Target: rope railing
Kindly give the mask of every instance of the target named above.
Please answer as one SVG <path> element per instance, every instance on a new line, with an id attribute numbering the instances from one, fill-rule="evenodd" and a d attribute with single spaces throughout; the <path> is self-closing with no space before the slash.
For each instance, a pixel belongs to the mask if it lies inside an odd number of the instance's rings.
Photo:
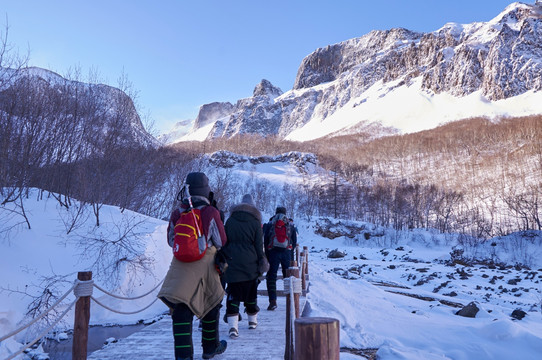
<path id="1" fill-rule="evenodd" d="M 54 328 L 67 313 L 76 303 L 77 300 L 74 300 L 68 307 L 48 328 L 38 335 L 35 339 L 24 346 L 18 351 L 7 358 L 4 360 L 11 360 L 21 354 L 26 350 L 32 346 L 42 338 Z"/>
<path id="2" fill-rule="evenodd" d="M 76 279 L 72 287 L 64 294 L 52 305 L 26 324 L 1 337 L 0 342 L 12 337 L 31 326 L 43 318 L 56 307 L 69 295 L 73 292 L 75 299 L 53 323 L 48 328 L 43 331 L 33 340 L 14 353 L 3 360 L 11 360 L 21 354 L 49 333 L 81 299 L 90 299 L 100 306 L 108 310 L 119 314 L 128 315 L 136 314 L 145 310 L 152 306 L 159 298 L 156 298 L 148 305 L 138 310 L 127 312 L 119 311 L 107 306 L 92 296 L 94 286 L 105 294 L 117 299 L 124 300 L 137 300 L 149 295 L 157 289 L 163 283 L 164 278 L 151 290 L 141 295 L 133 297 L 126 297 L 113 294 L 94 283 L 91 272 L 79 272 L 78 277 L 84 274 L 90 278 L 87 280 Z M 74 352 L 75 350 L 75 341 L 78 315 L 77 314 L 78 310 L 76 305 L 76 314 L 74 322 Z M 86 329 L 84 337 L 88 338 L 88 318 L 86 318 Z M 86 359 L 86 339 L 85 340 L 84 358 Z M 90 317 L 90 310 L 88 307 L 87 312 Z"/>
<path id="3" fill-rule="evenodd" d="M 123 300 L 134 300 L 142 298 L 152 293 L 153 292 L 164 282 L 165 278 L 164 278 L 152 289 L 146 293 L 139 296 L 133 297 L 122 297 L 111 293 L 107 291 L 101 287 L 95 284 L 94 285 L 96 288 L 105 294 L 118 299 Z"/>
<path id="4" fill-rule="evenodd" d="M 41 313 L 30 322 L 29 323 L 22 326 L 8 334 L 5 335 L 0 338 L 0 342 L 1 342 L 15 335 L 28 328 L 35 323 L 40 320 L 58 305 L 63 300 L 75 289 L 77 284 L 77 279 L 76 281 L 72 287 L 60 298 L 52 305 L 47 309 Z"/>
<path id="5" fill-rule="evenodd" d="M 115 313 L 125 315 L 130 315 L 138 313 L 143 311 L 147 309 L 155 303 L 158 299 L 159 298 L 156 298 L 148 305 L 141 309 L 135 311 L 127 312 L 116 310 L 102 303 L 92 296 L 91 298 L 95 303 L 108 310 Z"/>

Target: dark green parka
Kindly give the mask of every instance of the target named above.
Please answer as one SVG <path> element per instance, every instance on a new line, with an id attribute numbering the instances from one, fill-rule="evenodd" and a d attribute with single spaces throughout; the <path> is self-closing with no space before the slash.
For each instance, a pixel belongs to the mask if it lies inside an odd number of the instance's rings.
<path id="1" fill-rule="evenodd" d="M 260 211 L 255 207 L 249 204 L 241 203 L 232 208 L 231 215 L 226 222 L 225 226 L 226 234 L 228 240 L 226 245 L 222 248 L 228 259 L 228 268 L 225 274 L 225 282 L 230 283 L 254 280 L 259 276 L 258 269 L 259 260 L 264 257 L 263 246 L 263 237 Z"/>

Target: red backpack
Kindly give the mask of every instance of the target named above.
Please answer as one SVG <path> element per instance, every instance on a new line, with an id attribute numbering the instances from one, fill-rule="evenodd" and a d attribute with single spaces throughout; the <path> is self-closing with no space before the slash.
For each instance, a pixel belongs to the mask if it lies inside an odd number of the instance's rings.
<path id="1" fill-rule="evenodd" d="M 285 214 L 277 214 L 273 219 L 270 226 L 269 247 L 270 249 L 274 247 L 281 248 L 291 248 L 289 237 L 289 221 Z"/>
<path id="2" fill-rule="evenodd" d="M 203 231 L 200 209 L 190 207 L 186 210 L 180 213 L 180 217 L 175 224 L 174 230 L 175 234 L 174 236 L 173 251 L 174 256 L 180 261 L 185 262 L 191 262 L 199 260 L 204 256 L 207 248 L 207 241 Z"/>

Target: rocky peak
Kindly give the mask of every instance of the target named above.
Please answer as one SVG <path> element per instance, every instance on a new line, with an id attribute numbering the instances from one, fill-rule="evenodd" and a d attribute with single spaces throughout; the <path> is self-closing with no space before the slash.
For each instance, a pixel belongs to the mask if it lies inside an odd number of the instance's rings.
<path id="1" fill-rule="evenodd" d="M 229 116 L 232 112 L 234 107 L 231 103 L 227 102 L 214 102 L 209 104 L 205 104 L 201 106 L 197 117 L 194 123 L 194 129 L 198 129 L 216 121 L 217 120 Z"/>
<path id="2" fill-rule="evenodd" d="M 273 98 L 280 96 L 283 93 L 281 89 L 277 87 L 273 86 L 271 82 L 265 79 L 261 79 L 263 80 L 257 85 L 256 86 L 253 92 L 253 96 L 255 97 L 260 96 L 267 96 Z"/>

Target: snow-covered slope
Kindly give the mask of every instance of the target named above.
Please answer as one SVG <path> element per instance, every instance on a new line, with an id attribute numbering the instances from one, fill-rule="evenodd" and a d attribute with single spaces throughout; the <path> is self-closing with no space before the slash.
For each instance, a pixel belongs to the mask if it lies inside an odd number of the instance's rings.
<path id="1" fill-rule="evenodd" d="M 340 321 L 341 360 L 365 359 L 351 352 L 376 353 L 381 360 L 456 359 L 501 360 L 516 359 L 537 360 L 542 350 L 541 302 L 542 296 L 540 286 L 542 237 L 540 232 L 513 234 L 467 252 L 479 259 L 502 261 L 504 265 L 478 264 L 469 265 L 452 261 L 451 252 L 457 245 L 457 237 L 440 235 L 432 231 L 415 229 L 400 233 L 368 223 L 318 218 L 311 222 L 296 219 L 300 245 L 309 247 L 310 292 L 307 297 L 310 304 L 310 316 L 332 317 Z M 110 207 L 103 207 L 103 228 L 93 229 L 91 218 L 71 236 L 63 236 L 68 215 L 65 208 L 59 208 L 53 199 L 37 201 L 34 195 L 26 203 L 33 230 L 20 227 L 0 244 L 0 260 L 3 264 L 2 287 L 0 294 L 0 336 L 12 331 L 21 318 L 32 298 L 21 293 L 39 295 L 43 290 L 45 276 L 58 281 L 52 290 L 62 293 L 70 287 L 76 271 L 88 270 L 95 258 L 81 257 L 80 253 L 84 246 L 83 238 L 97 237 L 99 232 L 107 239 L 115 239 L 121 224 L 132 221 L 145 221 L 135 231 L 143 240 L 139 252 L 149 258 L 152 275 L 121 270 L 118 284 L 96 276 L 96 282 L 114 292 L 130 296 L 139 295 L 154 287 L 167 271 L 171 252 L 165 241 L 166 223 Z M 164 312 L 165 307 L 159 302 L 143 313 L 133 316 L 117 315 L 92 304 L 91 324 L 116 324 L 154 317 Z M 152 300 L 153 295 L 136 302 L 127 302 L 111 299 L 95 290 L 94 296 L 113 308 L 128 311 L 141 308 Z M 455 315 L 461 307 L 473 301 L 480 310 L 473 319 Z M 20 345 L 11 340 L 0 343 L 0 358 L 5 358 Z M 511 315 L 514 310 L 522 310 L 526 316 L 519 321 Z M 531 259 L 530 268 L 514 265 L 517 261 Z M 70 315 L 65 324 L 57 328 L 61 331 L 70 328 L 73 320 Z M 0 207 L 0 214 L 4 220 L 9 212 Z M 338 257 L 329 257 L 335 248 L 341 253 Z"/>
<path id="2" fill-rule="evenodd" d="M 133 297 L 147 292 L 161 281 L 169 266 L 171 251 L 165 240 L 166 222 L 126 210 L 121 212 L 119 208 L 104 205 L 101 209 L 100 227 L 96 227 L 92 207 L 74 201 L 70 209 L 63 207 L 53 198 L 39 199 L 38 190 L 33 189 L 25 203 L 31 229 L 23 222 L 13 203 L 0 207 L 1 226 L 0 255 L 3 270 L 0 291 L 0 334 L 5 334 L 14 329 L 18 324 L 28 322 L 24 315 L 35 298 L 41 296 L 45 286 L 50 284 L 49 291 L 56 296 L 61 296 L 70 288 L 77 277 L 77 272 L 92 270 L 95 283 L 113 293 L 127 297 Z M 98 306 L 92 308 L 91 324 L 117 323 L 122 324 L 136 323 L 139 319 L 148 319 L 166 310 L 164 305 L 158 302 L 142 313 L 131 315 L 118 315 Z M 154 299 L 153 295 L 134 301 L 120 301 L 95 290 L 94 297 L 119 311 L 134 311 L 147 305 Z M 68 328 L 73 322 L 73 311 L 64 321 Z M 127 245 L 120 249 L 114 245 L 113 241 Z M 69 296 L 63 303 L 70 304 L 74 296 Z M 72 224 L 76 224 L 71 232 L 67 233 Z M 78 213 L 79 220 L 74 222 Z M 134 262 L 130 266 L 128 259 Z"/>
<path id="3" fill-rule="evenodd" d="M 181 140 L 199 140 L 216 137 L 229 137 L 247 132 L 264 135 L 277 135 L 286 139 L 303 141 L 331 135 L 374 131 L 376 125 L 381 126 L 384 134 L 396 131 L 405 133 L 433 128 L 441 123 L 478 116 L 496 117 L 509 116 L 521 116 L 542 113 L 542 51 L 539 45 L 542 38 L 542 4 L 512 3 L 500 14 L 487 23 L 460 24 L 450 23 L 431 33 L 419 33 L 399 28 L 386 31 L 374 31 L 361 37 L 318 49 L 304 59 L 300 65 L 293 89 L 281 95 L 281 91 L 265 80 L 255 88 L 253 97 L 239 100 L 228 116 L 215 121 L 213 125 L 196 126 Z"/>

